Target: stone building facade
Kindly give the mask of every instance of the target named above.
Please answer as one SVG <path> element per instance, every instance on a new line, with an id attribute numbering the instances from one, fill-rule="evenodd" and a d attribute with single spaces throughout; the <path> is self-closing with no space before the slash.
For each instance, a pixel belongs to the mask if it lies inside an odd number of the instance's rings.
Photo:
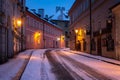
<path id="1" fill-rule="evenodd" d="M 33 49 L 49 48 L 63 48 L 64 46 L 64 41 L 62 33 L 63 33 L 62 29 L 61 29 L 57 26 L 53 24 L 50 22 L 46 21 L 46 20 L 41 18 L 33 13 L 27 10 L 26 13 L 26 30 L 25 28 L 26 32 L 25 30 L 26 34 L 26 47 L 27 49 L 31 49 L 35 48 Z"/>
<path id="2" fill-rule="evenodd" d="M 80 51 L 90 53 L 90 50 L 92 50 L 91 54 L 100 55 L 98 56 L 103 56 L 116 59 L 119 59 L 119 54 L 120 56 L 119 49 L 119 45 L 118 32 L 119 26 L 117 25 L 119 21 L 119 10 L 120 12 L 119 5 L 118 7 L 118 8 L 113 6 L 118 5 L 120 4 L 120 0 L 81 0 L 76 0 L 69 12 L 69 15 L 71 19 L 70 24 L 70 36 L 71 34 L 70 41 L 71 49 L 76 49 L 77 46 L 77 49 L 79 44 L 79 49 Z M 90 1 L 91 1 L 91 9 L 90 6 Z M 91 11 L 91 15 L 90 14 L 90 9 Z M 91 23 L 91 27 L 90 29 L 90 25 Z M 91 17 L 91 19 L 90 20 L 90 15 Z M 91 30 L 91 34 L 90 32 Z M 91 42 L 91 46 L 90 44 Z"/>
<path id="3" fill-rule="evenodd" d="M 17 21 L 19 19 L 21 19 L 21 17 L 24 18 L 22 17 L 24 13 L 23 14 L 25 5 L 25 0 L 0 0 L 0 63 L 2 63 L 6 61 L 10 58 L 14 56 L 15 54 L 16 53 L 22 50 L 21 47 L 21 27 L 18 28 Z M 22 25 L 24 25 L 23 23 Z"/>
<path id="4" fill-rule="evenodd" d="M 115 37 L 115 49 L 116 55 L 116 59 L 119 59 L 120 61 L 120 34 L 119 36 L 120 32 L 120 3 L 119 3 L 113 7 L 112 10 L 114 17 L 114 23 L 115 33 L 114 31 Z"/>

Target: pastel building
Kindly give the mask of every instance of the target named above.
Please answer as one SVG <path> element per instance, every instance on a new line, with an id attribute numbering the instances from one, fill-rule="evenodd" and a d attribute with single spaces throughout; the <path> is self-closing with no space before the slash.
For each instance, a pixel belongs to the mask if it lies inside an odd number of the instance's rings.
<path id="1" fill-rule="evenodd" d="M 27 10 L 26 13 L 26 30 L 25 28 L 26 36 L 26 49 L 34 49 L 49 48 L 64 48 L 64 36 L 61 34 L 63 33 L 62 29 L 58 27 L 58 26 L 51 23 L 52 22 L 46 21 L 47 20 L 41 18 L 35 14 Z"/>
<path id="2" fill-rule="evenodd" d="M 56 13 L 51 17 L 50 21 L 55 24 L 60 26 L 63 31 L 63 33 L 65 41 L 65 47 L 69 47 L 69 43 L 68 42 L 69 38 L 68 33 L 69 24 L 69 20 L 68 11 L 65 10 L 65 7 L 63 7 L 57 6 L 56 9 Z"/>

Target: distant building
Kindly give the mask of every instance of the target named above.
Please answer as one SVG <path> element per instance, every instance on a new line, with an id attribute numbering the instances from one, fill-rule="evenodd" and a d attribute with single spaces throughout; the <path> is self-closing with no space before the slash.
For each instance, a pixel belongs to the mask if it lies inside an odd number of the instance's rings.
<path id="1" fill-rule="evenodd" d="M 14 55 L 20 51 L 22 51 L 25 47 L 23 43 L 24 43 L 24 30 L 23 32 L 24 28 L 23 30 L 24 26 L 24 16 L 25 4 L 25 0 L 0 0 L 0 63 L 2 63 L 6 61 L 10 58 L 14 56 Z"/>
<path id="2" fill-rule="evenodd" d="M 63 32 L 64 37 L 65 36 L 64 40 L 65 38 L 65 47 L 66 47 L 70 46 L 68 44 L 68 38 L 69 38 L 68 34 L 68 30 L 69 18 L 67 12 L 64 7 L 60 7 L 58 6 L 56 7 L 56 11 L 55 15 L 52 16 L 51 21 L 53 23 L 60 26 L 62 28 Z"/>
<path id="3" fill-rule="evenodd" d="M 69 12 L 70 20 L 70 28 L 69 26 L 70 32 L 70 48 L 73 49 L 77 49 L 78 47 L 78 42 L 80 42 L 80 45 L 78 50 L 84 52 L 101 56 L 103 56 L 111 58 L 118 59 L 120 60 L 120 45 L 119 41 L 120 39 L 119 35 L 120 27 L 119 23 L 120 21 L 119 15 L 120 17 L 120 0 L 91 0 L 91 20 L 90 17 L 90 0 L 76 0 L 72 7 L 71 8 Z M 93 28 L 90 28 L 90 27 L 90 20 L 92 25 L 91 26 Z M 90 48 L 92 51 L 92 53 L 90 53 Z M 92 43 L 91 45 L 91 49 L 90 47 L 90 43 Z M 91 35 L 91 39 L 90 41 L 90 36 Z M 91 34 L 90 34 L 90 30 L 91 30 Z"/>
<path id="4" fill-rule="evenodd" d="M 33 13 L 27 10 L 26 13 L 26 32 L 25 30 L 26 34 L 26 47 L 27 49 L 31 49 L 35 48 L 33 49 L 49 48 L 64 48 L 64 40 L 62 34 L 63 33 L 61 28 L 60 28 L 54 24 L 52 24 L 52 23 L 45 20 Z"/>

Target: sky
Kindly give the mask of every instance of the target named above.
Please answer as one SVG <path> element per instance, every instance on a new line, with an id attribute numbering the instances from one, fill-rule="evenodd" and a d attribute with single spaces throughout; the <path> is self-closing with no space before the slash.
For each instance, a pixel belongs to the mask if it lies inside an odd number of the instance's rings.
<path id="1" fill-rule="evenodd" d="M 46 14 L 50 16 L 54 14 L 55 14 L 55 12 L 56 6 L 65 7 L 65 11 L 66 9 L 68 11 L 71 7 L 75 0 L 26 0 L 26 6 L 30 9 L 36 9 L 36 10 L 40 8 L 41 10 L 41 8 L 45 9 L 45 16 Z"/>

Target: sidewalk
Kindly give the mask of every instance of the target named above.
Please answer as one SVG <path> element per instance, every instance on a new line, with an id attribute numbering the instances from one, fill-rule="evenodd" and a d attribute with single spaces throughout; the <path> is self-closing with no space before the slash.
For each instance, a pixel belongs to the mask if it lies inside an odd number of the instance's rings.
<path id="1" fill-rule="evenodd" d="M 87 58 L 92 58 L 98 60 L 99 60 L 112 64 L 120 66 L 120 61 L 114 59 L 106 58 L 101 56 L 93 55 L 82 52 L 74 51 L 70 51 L 76 53 L 82 56 L 89 57 Z"/>
<path id="2" fill-rule="evenodd" d="M 26 65 L 26 62 L 28 62 L 30 56 L 32 51 L 34 50 L 26 50 L 26 51 L 19 53 L 16 57 L 11 59 L 7 62 L 1 65 L 0 66 L 0 80 L 19 80 L 16 78 L 20 77 Z"/>

